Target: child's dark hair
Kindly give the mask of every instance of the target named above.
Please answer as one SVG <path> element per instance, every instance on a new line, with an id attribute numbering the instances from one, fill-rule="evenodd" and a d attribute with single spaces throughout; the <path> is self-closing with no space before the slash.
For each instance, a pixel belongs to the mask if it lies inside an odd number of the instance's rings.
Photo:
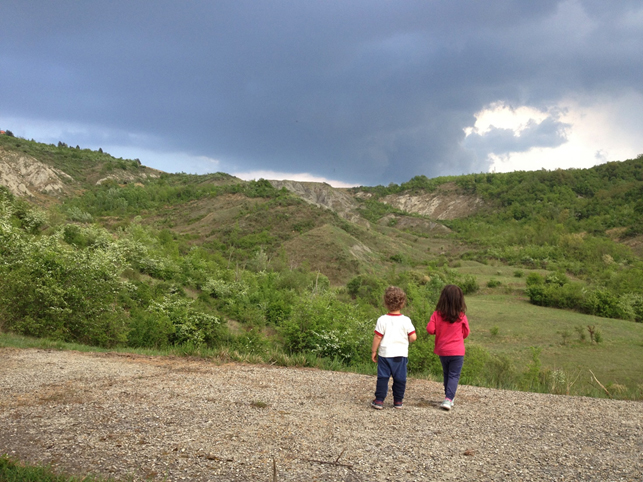
<path id="1" fill-rule="evenodd" d="M 437 304 L 436 309 L 441 315 L 444 320 L 453 323 L 461 319 L 461 313 L 465 313 L 467 308 L 462 290 L 457 285 L 446 285 L 443 289 Z"/>
<path id="2" fill-rule="evenodd" d="M 401 288 L 393 286 L 389 286 L 386 290 L 384 296 L 384 303 L 389 311 L 396 311 L 401 310 L 405 306 L 407 299 L 405 292 Z"/>

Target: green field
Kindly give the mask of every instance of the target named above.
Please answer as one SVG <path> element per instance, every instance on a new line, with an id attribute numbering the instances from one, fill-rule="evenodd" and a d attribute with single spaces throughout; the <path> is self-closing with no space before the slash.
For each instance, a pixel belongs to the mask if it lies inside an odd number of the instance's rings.
<path id="1" fill-rule="evenodd" d="M 474 276 L 482 289 L 484 290 L 490 280 L 495 280 L 500 282 L 498 288 L 506 290 L 524 290 L 526 286 L 526 279 L 529 274 L 534 272 L 546 276 L 549 272 L 543 269 L 536 269 L 518 268 L 507 266 L 495 261 L 488 264 L 483 264 L 475 261 L 465 260 L 457 262 L 459 266 L 455 268 L 457 272 Z M 517 272 L 521 273 L 520 277 L 515 276 Z"/>
<path id="2" fill-rule="evenodd" d="M 540 307 L 530 304 L 526 298 L 503 294 L 467 296 L 468 313 L 471 329 L 470 343 L 479 344 L 493 353 L 507 355 L 519 365 L 526 366 L 531 359 L 532 347 L 543 348 L 540 357 L 544 367 L 554 370 L 564 370 L 568 375 L 580 373 L 578 384 L 598 385 L 590 383 L 592 370 L 600 382 L 607 387 L 623 384 L 633 392 L 641 392 L 643 388 L 643 324 L 623 320 L 602 318 L 565 310 Z M 590 343 L 587 328 L 588 324 L 594 326 L 602 333 L 603 340 L 599 343 Z M 586 341 L 581 340 L 576 327 L 581 328 L 587 336 Z M 563 332 L 567 332 L 569 337 L 564 344 Z M 496 336 L 491 332 L 494 327 L 498 327 Z"/>

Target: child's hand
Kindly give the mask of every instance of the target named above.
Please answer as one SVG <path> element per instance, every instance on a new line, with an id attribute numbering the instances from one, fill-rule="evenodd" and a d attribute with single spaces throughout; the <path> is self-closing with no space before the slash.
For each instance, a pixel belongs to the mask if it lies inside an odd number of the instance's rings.
<path id="1" fill-rule="evenodd" d="M 377 355 L 379 346 L 383 337 L 383 336 L 376 332 L 373 339 L 372 350 L 372 354 L 371 358 L 374 363 L 377 363 Z"/>

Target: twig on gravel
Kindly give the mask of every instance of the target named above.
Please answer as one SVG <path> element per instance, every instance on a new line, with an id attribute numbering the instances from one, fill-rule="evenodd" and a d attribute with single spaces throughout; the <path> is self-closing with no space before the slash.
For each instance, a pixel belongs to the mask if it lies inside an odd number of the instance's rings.
<path id="1" fill-rule="evenodd" d="M 589 369 L 590 373 L 592 374 L 593 378 L 598 384 L 605 392 L 611 400 L 612 397 L 610 393 L 597 378 L 591 369 Z"/>
<path id="2" fill-rule="evenodd" d="M 344 448 L 335 461 L 335 463 L 337 463 L 344 453 L 346 449 L 347 448 Z"/>
<path id="3" fill-rule="evenodd" d="M 199 455 L 199 457 L 203 457 L 209 460 L 219 461 L 232 462 L 234 461 L 233 458 L 224 458 L 217 456 L 213 454 L 208 454 L 204 455 Z"/>
<path id="4" fill-rule="evenodd" d="M 344 448 L 340 454 L 335 460 L 336 461 L 324 461 L 315 459 L 303 458 L 301 460 L 323 464 L 337 466 L 346 467 L 352 470 L 353 466 L 354 465 L 350 464 L 339 463 L 339 460 L 345 452 L 347 450 Z"/>
<path id="5" fill-rule="evenodd" d="M 276 462 L 273 456 L 273 482 L 277 482 L 277 471 Z"/>
<path id="6" fill-rule="evenodd" d="M 344 448 L 337 458 L 333 461 L 325 461 L 314 459 L 305 458 L 301 459 L 307 461 L 321 464 L 330 465 L 337 467 L 344 467 L 349 469 L 351 477 L 358 482 L 362 480 L 361 478 L 355 471 L 352 464 L 346 464 L 338 462 L 346 451 L 346 448 Z"/>

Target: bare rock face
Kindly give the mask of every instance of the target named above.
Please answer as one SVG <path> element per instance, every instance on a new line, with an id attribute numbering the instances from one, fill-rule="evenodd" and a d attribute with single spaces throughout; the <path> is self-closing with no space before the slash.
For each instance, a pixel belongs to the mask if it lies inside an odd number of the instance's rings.
<path id="1" fill-rule="evenodd" d="M 456 191 L 456 186 L 452 183 L 447 183 L 439 187 L 435 192 L 419 194 L 406 193 L 389 195 L 381 199 L 382 202 L 390 205 L 398 209 L 411 213 L 416 213 L 439 220 L 447 220 L 465 217 L 474 213 L 484 205 L 483 200 L 476 196 L 461 194 Z"/>
<path id="2" fill-rule="evenodd" d="M 437 220 L 455 219 L 474 214 L 484 203 L 479 197 L 458 193 L 455 184 L 448 183 L 440 186 L 435 192 L 418 194 L 409 193 L 393 194 L 384 197 L 380 201 L 406 212 L 419 214 Z M 355 198 L 369 199 L 373 193 L 363 192 L 358 192 L 352 195 L 342 189 L 337 189 L 325 183 L 305 182 L 282 180 L 271 180 L 270 183 L 277 189 L 285 188 L 309 203 L 335 211 L 340 216 L 348 221 L 368 227 L 368 221 L 361 217 L 357 209 L 360 205 Z M 448 228 L 438 223 L 407 216 L 397 215 L 388 215 L 381 219 L 378 223 L 429 234 L 434 233 L 446 233 L 451 232 Z"/>
<path id="3" fill-rule="evenodd" d="M 15 196 L 32 196 L 36 193 L 50 194 L 61 194 L 67 192 L 65 181 L 72 181 L 73 179 L 65 173 L 41 162 L 32 157 L 18 153 L 0 149 L 0 185 L 7 187 Z"/>
<path id="4" fill-rule="evenodd" d="M 353 223 L 361 225 L 365 227 L 369 227 L 368 221 L 361 217 L 357 211 L 358 204 L 348 193 L 324 183 L 292 181 L 288 180 L 270 180 L 269 182 L 277 189 L 285 188 L 294 193 L 308 203 L 334 211 L 341 217 Z"/>
<path id="5" fill-rule="evenodd" d="M 113 174 L 111 174 L 99 180 L 94 184 L 99 185 L 109 180 L 113 180 L 119 183 L 127 183 L 138 182 L 145 179 L 150 178 L 156 178 L 160 177 L 160 172 L 150 168 L 146 168 L 147 172 L 139 173 L 141 172 L 134 173 L 123 171 Z"/>

